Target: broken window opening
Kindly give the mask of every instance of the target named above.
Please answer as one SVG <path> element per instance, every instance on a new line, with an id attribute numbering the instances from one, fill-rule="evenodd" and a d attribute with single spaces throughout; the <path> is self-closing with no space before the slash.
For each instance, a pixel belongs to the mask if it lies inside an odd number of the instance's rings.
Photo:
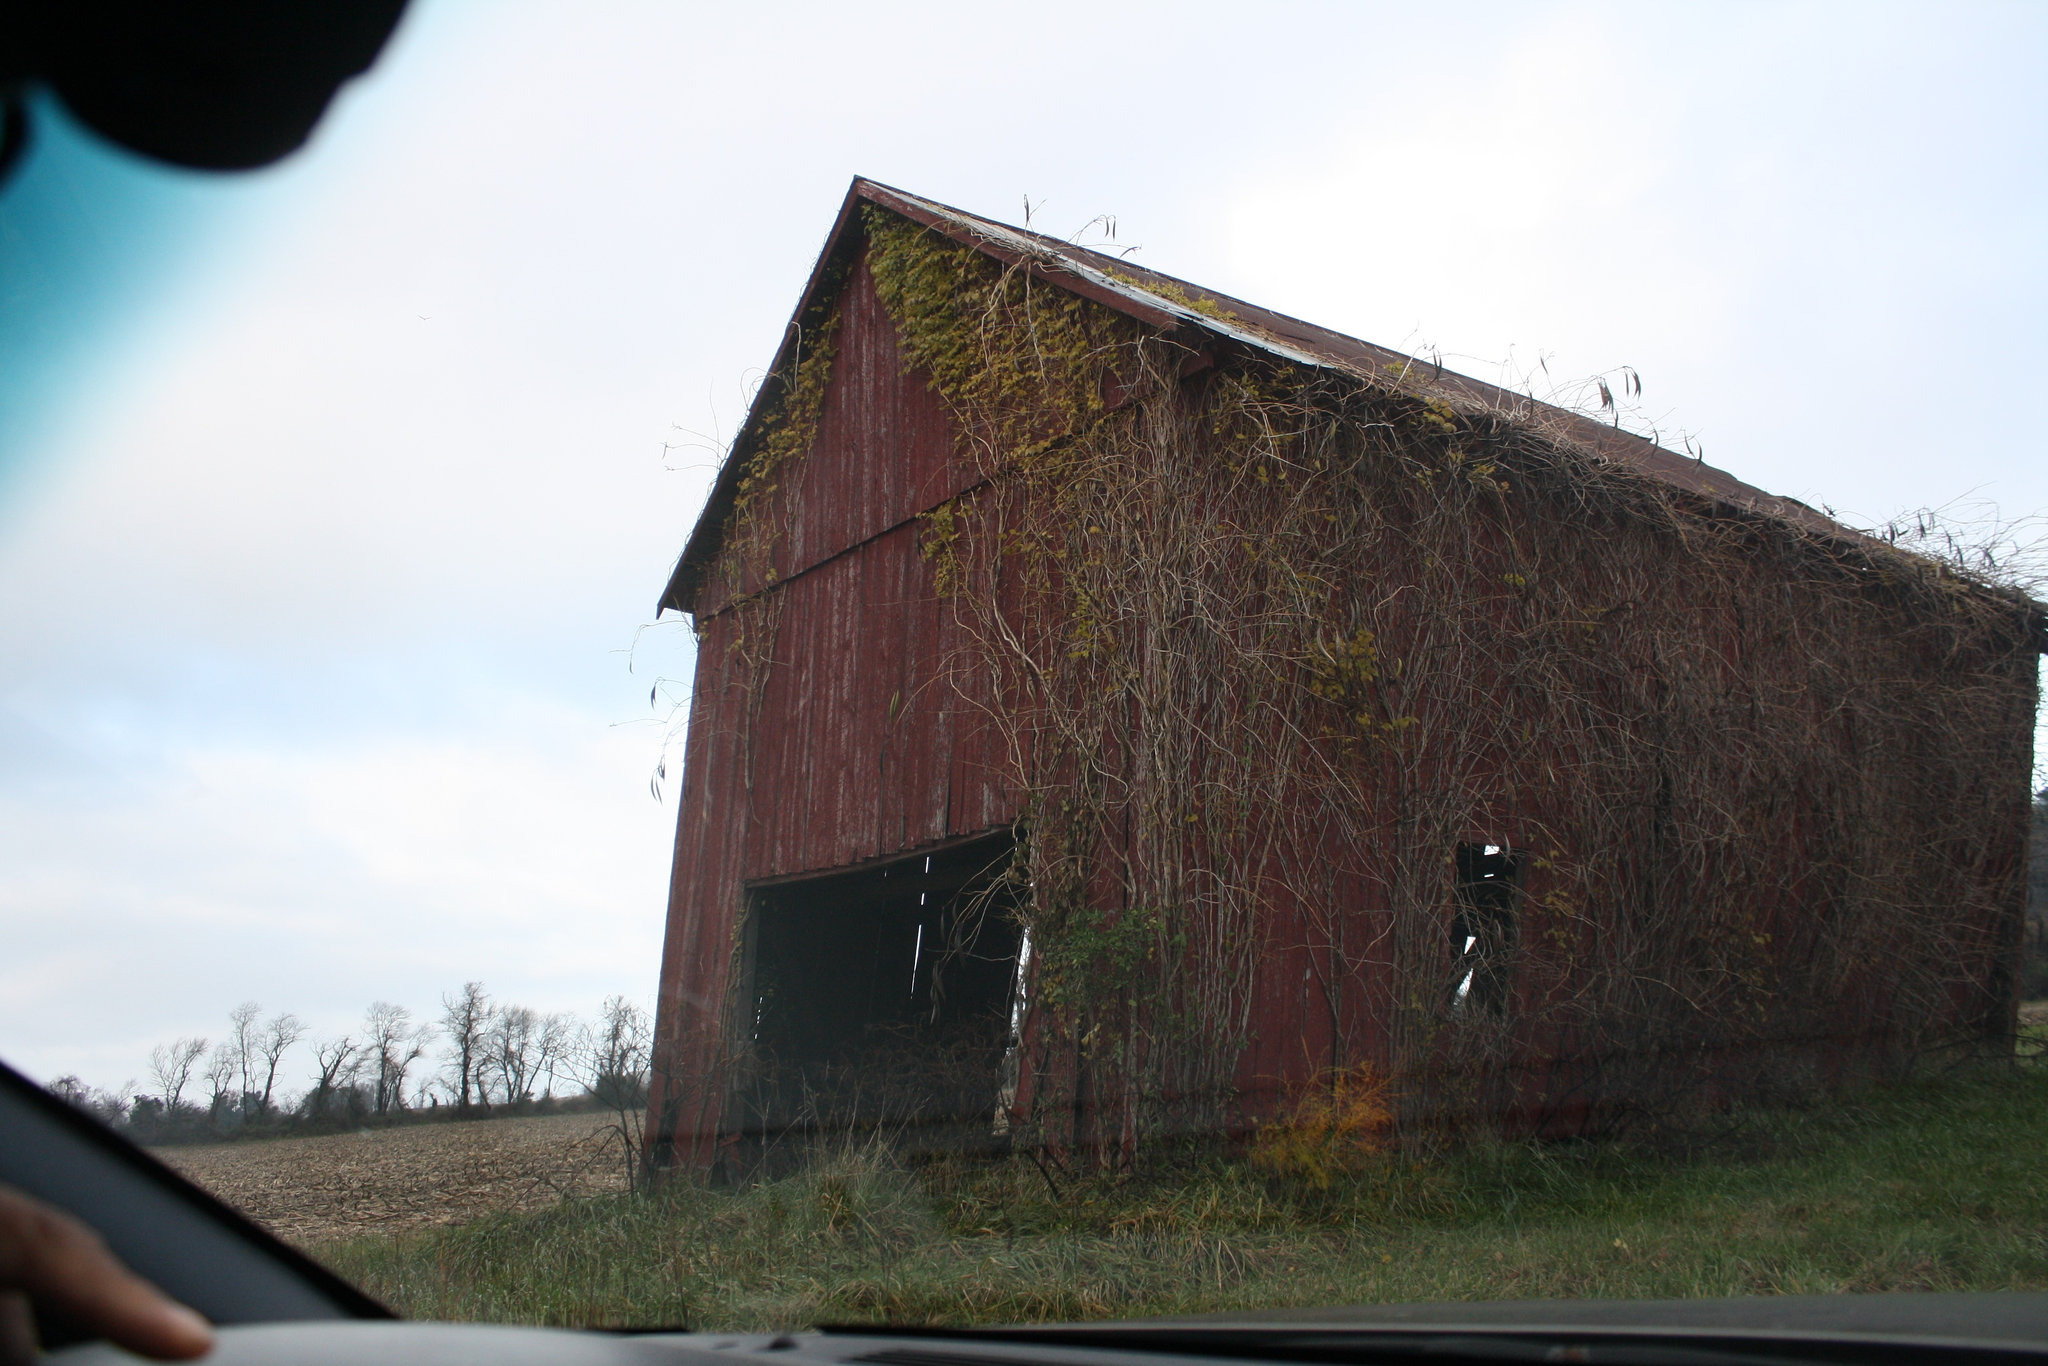
<path id="1" fill-rule="evenodd" d="M 1497 1016 L 1506 1013 L 1509 1000 L 1513 956 L 1518 936 L 1516 900 L 1526 856 L 1503 845 L 1487 843 L 1460 843 L 1455 851 L 1456 889 L 1451 934 L 1455 962 L 1451 1005 L 1454 1014 L 1481 1012 Z"/>
<path id="2" fill-rule="evenodd" d="M 753 887 L 749 892 L 741 999 L 752 1004 L 733 1080 L 733 1111 L 750 1166 L 804 1134 L 882 1129 L 925 1151 L 989 1144 L 1013 1044 L 1021 936 L 1009 874 L 1016 838 L 1004 832 L 871 867 Z"/>

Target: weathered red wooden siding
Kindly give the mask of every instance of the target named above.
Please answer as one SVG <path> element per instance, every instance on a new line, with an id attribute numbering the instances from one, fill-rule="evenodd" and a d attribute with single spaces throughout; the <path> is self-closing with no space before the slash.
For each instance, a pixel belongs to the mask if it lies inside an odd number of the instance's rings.
<path id="1" fill-rule="evenodd" d="M 686 755 L 661 990 L 654 1115 L 686 1162 L 713 1156 L 722 1094 L 718 1067 L 730 1043 L 723 1007 L 746 883 L 843 867 L 1009 824 L 1018 814 L 984 710 L 993 703 L 953 613 L 936 592 L 917 517 L 977 482 L 941 398 L 907 369 L 863 261 L 854 260 L 841 296 L 835 367 L 813 444 L 754 515 L 783 531 L 748 573 L 727 564 L 707 578 L 692 605 L 702 635 Z M 1385 1045 L 1392 966 L 1371 944 L 1385 920 L 1382 850 L 1338 848 L 1307 814 L 1285 858 L 1328 869 L 1322 906 L 1274 905 L 1253 993 L 1252 1031 L 1236 1077 L 1246 1116 L 1257 1116 L 1322 1068 L 1373 1060 Z M 1744 583 L 1672 571 L 1621 595 L 1677 624 L 1667 642 L 1730 700 L 1729 732 L 1768 738 L 1771 708 L 1827 714 L 1838 686 L 1812 666 L 1799 598 L 1766 562 Z M 1750 890 L 1763 927 L 1788 957 L 1832 893 L 1810 885 L 1826 839 L 1819 813 L 1861 800 L 1872 819 L 1905 821 L 1906 792 L 1742 792 L 1759 805 L 1746 819 L 1778 855 L 1771 878 Z M 1614 796 L 1583 790 L 1570 751 L 1499 755 L 1497 811 L 1468 836 L 1535 848 L 1546 824 L 1569 825 L 1574 805 Z M 1955 913 L 1993 921 L 2005 915 L 2024 828 L 2023 786 L 2011 819 L 1986 834 L 1998 848 L 1955 855 L 1964 892 L 1980 900 Z M 1840 997 L 1846 1008 L 1798 1043 L 1841 1049 L 1885 1017 L 1887 985 L 1879 973 Z M 1568 1089 L 1577 1040 L 1555 1033 L 1525 1039 L 1530 1094 Z M 767 669 L 757 691 L 736 637 L 743 613 L 735 595 L 764 590 L 774 603 Z M 1911 688 L 1908 651 L 1873 617 L 1868 655 Z M 1557 571 L 1596 576 L 1612 571 L 1574 539 L 1557 548 Z M 1320 941 L 1311 911 L 1338 915 L 1349 942 L 1342 957 Z M 1526 886 L 1524 935 L 1542 933 L 1542 874 Z M 1669 662 L 1610 659 L 1612 668 L 1662 670 Z M 1046 1061 L 1049 1071 L 1083 1066 L 1077 1056 Z M 1384 581 L 1398 583 L 1404 566 L 1387 564 Z"/>
<path id="2" fill-rule="evenodd" d="M 777 580 L 787 581 L 941 504 L 976 480 L 972 467 L 957 457 L 955 429 L 943 402 L 923 376 L 908 371 L 899 359 L 896 330 L 879 300 L 863 254 L 852 263 L 842 294 L 832 378 L 809 455 L 781 473 L 758 518 L 778 530 L 770 560 Z M 699 592 L 690 610 L 700 622 L 726 609 L 736 593 L 759 590 L 765 565 L 752 565 L 745 574 L 722 562 Z"/>
<path id="3" fill-rule="evenodd" d="M 741 876 L 752 879 L 834 868 L 987 828 L 1013 814 L 985 758 L 966 752 L 961 700 L 945 677 L 949 659 L 961 651 L 951 614 L 940 609 L 914 524 L 900 526 L 788 583 L 781 591 L 786 597 L 753 741 L 754 771 Z"/>
<path id="4" fill-rule="evenodd" d="M 745 884 L 758 879 L 838 868 L 1010 823 L 1016 806 L 985 746 L 987 731 L 952 676 L 967 657 L 952 613 L 942 609 L 922 547 L 919 516 L 974 482 L 973 470 L 956 458 L 953 426 L 938 396 L 900 361 L 896 336 L 862 260 L 855 263 L 843 295 L 836 358 L 811 453 L 788 469 L 760 516 L 780 531 L 772 555 L 778 580 L 769 591 L 774 630 L 765 652 L 771 662 L 756 698 L 736 634 L 742 627 L 734 594 L 762 586 L 739 575 L 712 577 L 695 603 L 700 642 L 685 761 L 661 984 L 657 1116 L 685 1160 L 710 1157 L 722 1084 L 711 1064 L 725 1051 L 723 1006 Z"/>

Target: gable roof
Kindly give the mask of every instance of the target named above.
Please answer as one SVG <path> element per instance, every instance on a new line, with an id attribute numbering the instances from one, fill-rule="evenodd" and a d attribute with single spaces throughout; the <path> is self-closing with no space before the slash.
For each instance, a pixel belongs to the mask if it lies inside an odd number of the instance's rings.
<path id="1" fill-rule="evenodd" d="M 1439 363 L 1419 359 L 1063 241 L 990 220 L 862 178 L 854 178 L 769 370 L 770 379 L 788 374 L 795 362 L 800 320 L 831 301 L 825 296 L 840 283 L 831 266 L 859 240 L 858 210 L 869 204 L 891 211 L 1008 265 L 1025 266 L 1052 283 L 1154 327 L 1199 329 L 1300 365 L 1337 372 L 1381 387 L 1393 380 L 1404 392 L 1447 403 L 1455 409 L 1505 414 L 1514 420 L 1544 422 L 1549 435 L 1626 465 L 1723 508 L 1771 517 L 1833 540 L 1864 541 L 1859 534 L 1797 500 L 1772 495 L 1712 466 L 1597 419 L 1441 368 Z M 763 436 L 766 404 L 757 399 L 720 468 L 714 487 L 656 608 L 684 610 L 703 571 L 716 556 L 745 464 Z"/>

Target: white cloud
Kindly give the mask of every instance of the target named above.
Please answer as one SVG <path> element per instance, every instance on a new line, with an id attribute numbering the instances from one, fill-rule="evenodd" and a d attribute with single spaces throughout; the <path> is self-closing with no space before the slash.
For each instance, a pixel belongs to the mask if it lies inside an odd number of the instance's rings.
<path id="1" fill-rule="evenodd" d="M 214 1033 L 227 1006 L 247 997 L 302 1014 L 326 1031 L 346 1029 L 373 996 L 430 1007 L 440 993 L 472 977 L 538 1007 L 586 1009 L 611 990 L 650 994 L 659 942 L 671 811 L 653 804 L 645 785 L 648 737 L 589 715 L 514 698 L 483 709 L 461 733 L 440 738 L 387 737 L 365 745 L 175 748 L 114 788 L 57 782 L 0 797 L 0 922 L 9 924 L 14 967 L 0 983 L 0 1033 L 43 1070 L 132 1075 L 149 1041 L 177 1032 Z"/>
<path id="2" fill-rule="evenodd" d="M 1960 30 L 1887 8 L 1745 7 L 1635 12 L 1570 4 L 1527 13 L 1502 45 L 1406 71 L 1286 157 L 1240 171 L 1230 192 L 1229 270 L 1255 298 L 1390 344 L 1432 345 L 1490 379 L 1512 357 L 1511 379 L 1551 357 L 1537 386 L 1631 364 L 1646 376 L 1649 414 L 1707 436 L 1711 459 L 1766 487 L 1875 518 L 1985 490 L 2015 516 L 2048 509 L 2048 462 L 2032 437 L 2027 455 L 2001 450 L 2003 419 L 1971 410 L 1926 369 L 1952 349 L 2016 383 L 2045 357 L 2022 317 L 2048 280 L 2029 242 L 2048 213 L 2041 176 L 2014 171 L 2044 153 L 2039 96 L 2020 91 L 2012 54 L 2040 44 L 2040 25 L 1984 10 Z"/>

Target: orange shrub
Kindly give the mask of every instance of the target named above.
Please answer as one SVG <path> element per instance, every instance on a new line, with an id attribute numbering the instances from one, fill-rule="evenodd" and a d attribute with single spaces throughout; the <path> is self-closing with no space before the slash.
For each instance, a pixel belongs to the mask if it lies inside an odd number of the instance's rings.
<path id="1" fill-rule="evenodd" d="M 1302 1180 L 1318 1188 L 1327 1188 L 1339 1177 L 1358 1173 L 1371 1156 L 1384 1150 L 1393 1118 L 1386 1097 L 1387 1081 L 1368 1063 L 1321 1073 L 1301 1090 L 1279 1118 L 1259 1127 L 1248 1154 L 1252 1165 L 1280 1176 Z"/>

